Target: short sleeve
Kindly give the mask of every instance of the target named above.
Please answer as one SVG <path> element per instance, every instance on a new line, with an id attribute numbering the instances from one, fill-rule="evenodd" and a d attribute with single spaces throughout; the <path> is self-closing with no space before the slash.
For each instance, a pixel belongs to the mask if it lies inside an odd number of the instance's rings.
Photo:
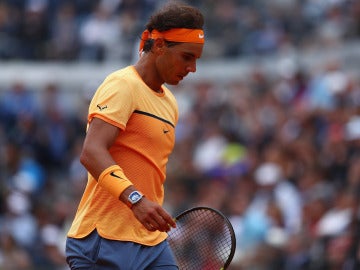
<path id="1" fill-rule="evenodd" d="M 123 77 L 109 76 L 99 87 L 96 92 L 89 106 L 89 110 L 88 123 L 95 117 L 99 118 L 105 121 L 122 129 L 125 129 L 127 122 L 134 110 L 134 104 L 133 91 L 129 85 Z"/>

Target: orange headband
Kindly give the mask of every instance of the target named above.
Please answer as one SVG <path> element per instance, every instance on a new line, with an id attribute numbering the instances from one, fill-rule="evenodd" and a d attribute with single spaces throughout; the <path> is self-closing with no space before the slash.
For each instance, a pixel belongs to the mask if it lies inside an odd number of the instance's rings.
<path id="1" fill-rule="evenodd" d="M 198 43 L 203 44 L 204 42 L 204 34 L 203 30 L 199 29 L 178 28 L 174 28 L 166 31 L 160 32 L 159 31 L 154 29 L 151 33 L 147 30 L 145 30 L 142 34 L 140 44 L 139 51 L 142 52 L 144 45 L 147 40 L 152 39 L 163 38 L 168 41 L 179 42 Z"/>

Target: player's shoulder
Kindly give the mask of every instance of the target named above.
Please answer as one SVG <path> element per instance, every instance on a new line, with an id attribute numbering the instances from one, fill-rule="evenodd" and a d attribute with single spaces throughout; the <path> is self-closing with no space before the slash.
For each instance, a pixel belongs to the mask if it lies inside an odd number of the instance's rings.
<path id="1" fill-rule="evenodd" d="M 139 77 L 134 67 L 132 66 L 127 66 L 127 67 L 116 70 L 111 73 L 105 78 L 104 83 L 109 84 L 120 84 L 124 86 L 126 85 L 130 86 L 133 85 L 137 85 L 139 82 Z"/>
<path id="2" fill-rule="evenodd" d="M 106 80 L 110 80 L 115 79 L 119 80 L 132 78 L 133 77 L 136 75 L 134 68 L 132 66 L 128 66 L 114 71 L 109 74 L 106 78 Z"/>

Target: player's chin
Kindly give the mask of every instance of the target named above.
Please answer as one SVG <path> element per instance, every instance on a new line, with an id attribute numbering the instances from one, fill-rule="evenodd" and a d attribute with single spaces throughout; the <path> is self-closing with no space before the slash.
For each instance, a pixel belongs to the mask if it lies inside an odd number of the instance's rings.
<path id="1" fill-rule="evenodd" d="M 177 85 L 181 82 L 180 81 L 184 80 L 182 79 L 184 78 L 179 76 L 175 78 L 168 81 L 167 80 L 167 84 L 172 85 Z"/>
<path id="2" fill-rule="evenodd" d="M 165 82 L 169 85 L 178 85 L 179 84 L 179 80 L 178 82 L 174 82 L 173 81 L 169 82 Z"/>

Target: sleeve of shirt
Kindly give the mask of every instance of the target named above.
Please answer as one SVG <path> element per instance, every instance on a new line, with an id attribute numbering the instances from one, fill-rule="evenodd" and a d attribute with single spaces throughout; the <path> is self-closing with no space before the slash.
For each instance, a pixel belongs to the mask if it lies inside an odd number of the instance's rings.
<path id="1" fill-rule="evenodd" d="M 113 76 L 109 76 L 99 87 L 96 92 L 90 104 L 89 109 L 88 122 L 90 123 L 93 118 L 96 117 L 101 119 L 124 130 L 129 119 L 135 108 L 133 93 L 131 90 L 131 88 L 125 79 Z"/>

